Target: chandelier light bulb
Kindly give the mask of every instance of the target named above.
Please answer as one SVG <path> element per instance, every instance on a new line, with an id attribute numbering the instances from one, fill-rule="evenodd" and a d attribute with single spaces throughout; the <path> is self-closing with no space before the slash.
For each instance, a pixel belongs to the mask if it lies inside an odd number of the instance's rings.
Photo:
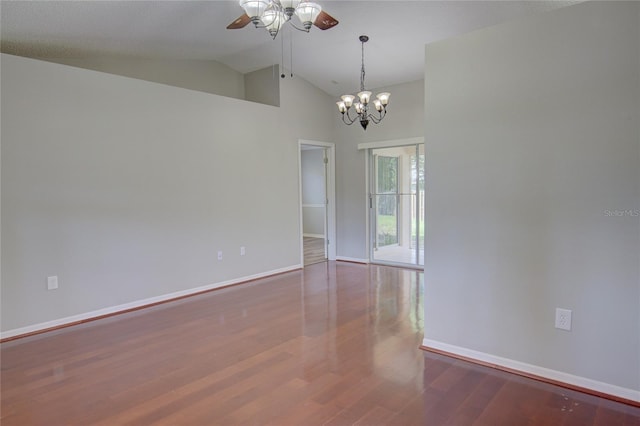
<path id="1" fill-rule="evenodd" d="M 390 93 L 386 92 L 385 92 L 378 94 L 377 97 L 380 101 L 383 106 L 385 106 L 387 105 L 389 101 Z"/>
<path id="2" fill-rule="evenodd" d="M 357 94 L 362 104 L 366 105 L 369 103 L 372 92 L 368 91 L 362 91 Z"/>
<path id="3" fill-rule="evenodd" d="M 384 107 L 379 99 L 375 99 L 373 102 L 376 110 L 379 112 L 381 112 L 382 111 Z"/>
<path id="4" fill-rule="evenodd" d="M 347 111 L 347 107 L 345 103 L 346 102 L 340 101 L 336 102 L 336 103 L 340 112 L 343 114 Z"/>
<path id="5" fill-rule="evenodd" d="M 347 109 L 351 107 L 353 104 L 354 99 L 355 101 L 355 96 L 351 95 L 342 95 L 341 98 L 345 105 Z"/>

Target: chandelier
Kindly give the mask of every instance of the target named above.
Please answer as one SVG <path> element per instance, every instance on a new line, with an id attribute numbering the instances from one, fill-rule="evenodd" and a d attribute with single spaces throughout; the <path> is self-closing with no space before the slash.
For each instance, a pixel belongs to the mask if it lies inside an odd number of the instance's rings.
<path id="1" fill-rule="evenodd" d="M 288 23 L 294 28 L 308 33 L 313 25 L 323 30 L 329 29 L 338 24 L 338 21 L 323 11 L 320 5 L 311 1 L 301 0 L 239 0 L 239 5 L 244 9 L 245 14 L 237 19 L 226 28 L 231 29 L 242 28 L 251 21 L 256 28 L 266 28 L 274 40 L 282 27 Z M 296 20 L 292 19 L 296 15 Z"/>
<path id="2" fill-rule="evenodd" d="M 350 94 L 342 95 L 341 100 L 336 103 L 342 116 L 342 121 L 349 126 L 358 120 L 365 131 L 370 121 L 378 125 L 386 115 L 386 108 L 389 101 L 390 93 L 387 92 L 379 93 L 372 102 L 377 113 L 369 113 L 370 103 L 372 92 L 365 90 L 364 43 L 369 40 L 368 36 L 362 35 L 358 38 L 362 44 L 362 56 L 360 80 L 360 92 L 356 94 L 359 100 L 354 103 L 356 97 Z M 350 114 L 355 109 L 355 116 Z"/>

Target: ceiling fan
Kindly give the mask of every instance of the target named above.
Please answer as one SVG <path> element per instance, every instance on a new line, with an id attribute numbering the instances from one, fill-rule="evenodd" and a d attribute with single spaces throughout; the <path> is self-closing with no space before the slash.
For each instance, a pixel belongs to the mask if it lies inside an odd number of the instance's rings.
<path id="1" fill-rule="evenodd" d="M 236 29 L 245 27 L 251 21 L 256 28 L 266 28 L 273 39 L 275 39 L 279 31 L 287 22 L 296 29 L 308 33 L 313 25 L 322 30 L 326 30 L 331 28 L 338 24 L 338 21 L 323 10 L 319 4 L 310 1 L 302 0 L 239 0 L 239 4 L 246 12 L 227 26 L 227 29 Z M 292 19 L 295 14 L 303 28 L 298 27 Z"/>

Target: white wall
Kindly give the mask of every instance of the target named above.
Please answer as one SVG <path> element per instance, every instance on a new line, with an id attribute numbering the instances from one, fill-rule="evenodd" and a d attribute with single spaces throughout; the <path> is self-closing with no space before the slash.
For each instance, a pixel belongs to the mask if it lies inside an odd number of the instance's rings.
<path id="1" fill-rule="evenodd" d="M 332 97 L 298 76 L 291 77 L 287 73 L 285 78 L 280 80 L 280 113 L 281 127 L 286 137 L 292 141 L 293 154 L 297 158 L 299 154 L 298 139 L 304 139 L 312 141 L 333 142 L 335 135 L 333 110 L 329 107 L 332 102 Z"/>
<path id="2" fill-rule="evenodd" d="M 589 2 L 550 12 L 525 21 L 498 26 L 427 46 L 425 79 L 427 199 L 426 203 L 425 344 L 550 376 L 640 401 L 640 49 L 640 4 L 635 2 Z M 556 306 L 573 310 L 573 330 L 569 332 L 554 329 L 554 313 Z"/>
<path id="3" fill-rule="evenodd" d="M 79 58 L 36 58 L 42 60 L 119 75 L 205 92 L 238 99 L 245 99 L 244 75 L 216 61 L 206 60 L 176 60 L 107 56 L 88 56 Z"/>
<path id="4" fill-rule="evenodd" d="M 338 256 L 354 259 L 369 259 L 366 247 L 367 232 L 365 219 L 367 214 L 366 174 L 365 169 L 366 151 L 357 149 L 358 143 L 422 137 L 424 133 L 424 84 L 422 80 L 378 89 L 370 89 L 374 94 L 386 91 L 392 93 L 387 115 L 381 123 L 377 125 L 370 123 L 365 132 L 358 122 L 348 126 L 342 123 L 334 100 L 331 110 L 338 141 L 336 145 L 337 166 L 338 244 Z"/>
<path id="5" fill-rule="evenodd" d="M 298 139 L 331 140 L 328 122 L 308 123 L 301 119 L 307 112 L 323 119 L 324 106 L 307 105 L 305 97 L 317 90 L 303 80 L 289 81 L 283 91 L 283 107 L 278 108 L 119 76 L 2 54 L 2 180 L 2 329 L 5 333 L 155 297 L 299 266 L 300 262 L 299 232 Z M 46 276 L 58 275 L 61 287 L 54 291 L 46 291 Z M 246 246 L 246 257 L 239 256 L 239 246 Z M 222 261 L 215 260 L 218 249 L 224 252 Z"/>
<path id="6" fill-rule="evenodd" d="M 244 75 L 244 99 L 249 101 L 261 103 L 274 106 L 280 106 L 279 92 L 280 78 L 278 64 L 245 74 Z"/>

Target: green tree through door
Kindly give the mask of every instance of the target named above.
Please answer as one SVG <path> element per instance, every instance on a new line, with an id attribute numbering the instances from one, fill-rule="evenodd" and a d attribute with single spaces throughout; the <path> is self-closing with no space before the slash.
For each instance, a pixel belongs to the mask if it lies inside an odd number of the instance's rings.
<path id="1" fill-rule="evenodd" d="M 381 156 L 377 156 L 377 215 L 378 219 L 377 234 L 377 246 L 380 247 L 398 243 L 398 157 Z"/>

